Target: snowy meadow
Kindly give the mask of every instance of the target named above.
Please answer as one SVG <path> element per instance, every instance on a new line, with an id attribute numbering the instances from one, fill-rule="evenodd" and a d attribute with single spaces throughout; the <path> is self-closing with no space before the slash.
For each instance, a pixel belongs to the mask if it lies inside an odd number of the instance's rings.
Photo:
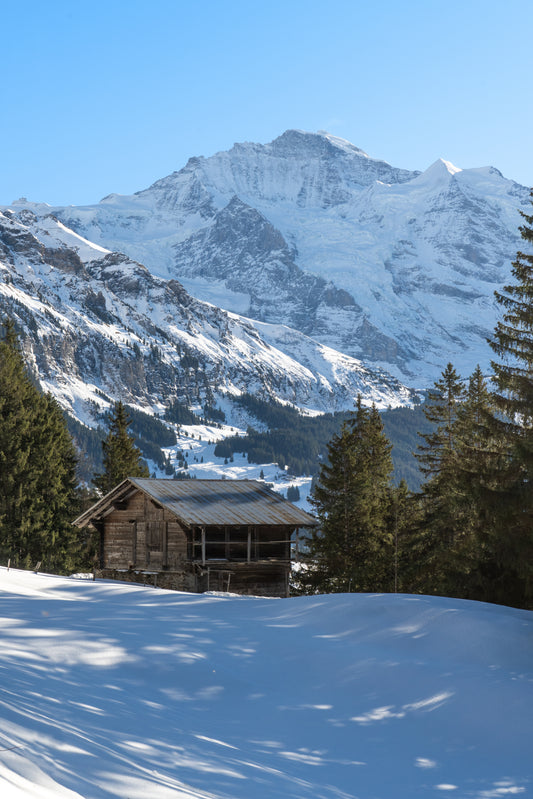
<path id="1" fill-rule="evenodd" d="M 405 595 L 336 595 L 266 600 L 232 595 L 194 595 L 116 583 L 63 578 L 1 568 L 0 573 L 0 795 L 4 799 L 108 799 L 380 799 L 410 799 L 445 796 L 485 799 L 518 795 L 533 796 L 533 612 L 461 600 Z"/>

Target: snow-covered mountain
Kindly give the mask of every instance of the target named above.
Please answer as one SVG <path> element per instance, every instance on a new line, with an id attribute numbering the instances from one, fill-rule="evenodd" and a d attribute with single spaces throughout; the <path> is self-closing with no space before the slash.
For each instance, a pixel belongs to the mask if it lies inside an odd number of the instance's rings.
<path id="1" fill-rule="evenodd" d="M 508 280 L 511 262 L 520 243 L 518 209 L 527 207 L 529 189 L 503 177 L 496 168 L 460 169 L 440 159 L 422 173 L 400 170 L 373 158 L 351 144 L 326 133 L 313 134 L 289 130 L 268 145 L 244 143 L 208 158 L 191 158 L 185 167 L 132 196 L 110 195 L 94 206 L 59 208 L 32 206 L 37 215 L 53 213 L 67 226 L 107 249 L 123 251 L 146 266 L 154 276 L 177 279 L 196 297 L 261 322 L 288 325 L 334 349 L 386 369 L 411 384 L 427 387 L 450 359 L 466 375 L 478 362 L 487 366 L 491 352 L 486 342 L 498 315 L 493 292 Z M 23 200 L 13 208 L 29 207 Z"/>
<path id="2" fill-rule="evenodd" d="M 176 279 L 154 276 L 145 266 L 118 252 L 113 252 L 74 233 L 52 215 L 21 209 L 0 213 L 0 314 L 14 317 L 22 329 L 25 353 L 44 389 L 51 391 L 79 420 L 93 423 L 100 410 L 115 398 L 152 411 L 161 411 L 175 398 L 193 406 L 215 401 L 225 394 L 237 394 L 244 391 L 289 402 L 311 410 L 351 408 L 357 393 L 381 406 L 405 404 L 412 395 L 396 378 L 367 368 L 356 359 L 333 350 L 285 326 L 263 324 L 256 328 L 247 320 L 192 297 Z"/>

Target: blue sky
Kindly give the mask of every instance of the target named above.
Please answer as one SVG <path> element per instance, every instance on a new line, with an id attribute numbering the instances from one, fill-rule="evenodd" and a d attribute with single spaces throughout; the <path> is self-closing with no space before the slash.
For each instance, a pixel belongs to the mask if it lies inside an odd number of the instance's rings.
<path id="1" fill-rule="evenodd" d="M 464 168 L 491 164 L 522 184 L 533 186 L 532 0 L 363 0 L 298 0 L 240 1 L 124 0 L 30 1 L 3 3 L 1 16 L 3 69 L 0 109 L 4 147 L 0 171 L 0 205 L 21 197 L 53 204 L 94 203 L 110 192 L 129 194 L 182 167 L 191 155 L 207 155 L 230 148 L 235 141 L 269 142 L 288 128 L 329 131 L 400 168 L 425 169 L 440 156 Z"/>

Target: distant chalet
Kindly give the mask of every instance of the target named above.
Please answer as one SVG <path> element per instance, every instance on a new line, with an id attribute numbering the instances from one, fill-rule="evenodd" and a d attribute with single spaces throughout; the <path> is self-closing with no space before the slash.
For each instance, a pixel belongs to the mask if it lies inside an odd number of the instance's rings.
<path id="1" fill-rule="evenodd" d="M 127 478 L 75 520 L 74 524 L 81 528 L 92 525 L 100 536 L 98 577 L 154 584 L 164 588 L 195 592 L 214 590 L 264 596 L 288 596 L 291 555 L 291 538 L 299 529 L 316 525 L 314 518 L 259 482 L 251 480 L 183 480 Z"/>

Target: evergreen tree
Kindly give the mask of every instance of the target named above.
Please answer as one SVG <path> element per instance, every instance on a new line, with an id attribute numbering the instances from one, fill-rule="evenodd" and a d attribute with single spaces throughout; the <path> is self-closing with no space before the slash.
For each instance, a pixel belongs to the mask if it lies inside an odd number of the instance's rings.
<path id="1" fill-rule="evenodd" d="M 96 475 L 93 479 L 93 484 L 104 495 L 110 491 L 127 477 L 149 477 L 149 469 L 142 460 L 140 451 L 135 445 L 133 437 L 127 432 L 130 422 L 123 403 L 119 401 L 115 405 L 109 420 L 109 429 L 107 437 L 102 443 L 104 472 Z"/>
<path id="2" fill-rule="evenodd" d="M 35 449 L 32 465 L 36 477 L 34 487 L 35 510 L 41 520 L 36 526 L 41 536 L 33 536 L 34 548 L 33 557 L 36 561 L 39 555 L 48 570 L 58 573 L 74 570 L 80 564 L 82 542 L 79 538 L 80 533 L 71 523 L 78 514 L 79 506 L 79 495 L 76 484 L 76 452 L 61 409 L 55 399 L 50 395 L 44 395 L 41 399 L 34 423 Z M 35 548 L 35 543 L 41 538 L 39 552 Z"/>
<path id="3" fill-rule="evenodd" d="M 454 595 L 471 599 L 490 601 L 493 595 L 493 582 L 495 576 L 492 559 L 492 549 L 494 526 L 493 502 L 488 501 L 489 495 L 495 496 L 499 485 L 501 470 L 506 461 L 505 451 L 493 425 L 494 405 L 491 393 L 478 365 L 469 380 L 465 398 L 459 407 L 454 427 L 456 436 L 456 474 L 458 517 L 459 526 L 454 532 L 454 545 L 449 557 L 448 570 L 448 582 Z"/>
<path id="4" fill-rule="evenodd" d="M 424 443 L 419 446 L 417 457 L 421 470 L 426 477 L 421 493 L 421 528 L 419 532 L 420 566 L 425 577 L 428 593 L 447 594 L 454 591 L 450 585 L 450 559 L 453 555 L 454 547 L 462 529 L 464 508 L 458 480 L 458 452 L 457 419 L 465 391 L 464 384 L 450 362 L 429 394 L 424 409 L 426 417 L 435 427 L 431 432 L 422 435 Z"/>
<path id="5" fill-rule="evenodd" d="M 28 516 L 29 485 L 31 470 L 32 412 L 37 393 L 26 372 L 12 323 L 7 320 L 3 337 L 0 341 L 0 533 L 1 551 L 3 559 L 11 558 L 14 565 L 22 565 L 28 553 L 28 540 L 31 534 L 31 522 Z"/>
<path id="6" fill-rule="evenodd" d="M 374 591 L 392 589 L 393 561 L 392 534 L 388 522 L 390 499 L 390 481 L 392 470 L 391 447 L 383 432 L 383 427 L 378 411 L 373 407 L 369 410 L 363 407 L 359 397 L 356 412 L 343 425 L 339 434 L 335 435 L 328 446 L 328 461 L 324 463 L 313 491 L 312 502 L 320 523 L 319 531 L 313 533 L 309 543 L 308 568 L 301 576 L 306 589 L 311 592 Z"/>
<path id="7" fill-rule="evenodd" d="M 508 461 L 505 442 L 501 434 L 501 425 L 494 416 L 494 401 L 479 366 L 474 371 L 465 391 L 452 366 L 448 365 L 431 396 L 433 403 L 428 406 L 428 416 L 439 425 L 432 434 L 423 436 L 426 444 L 417 455 L 428 477 L 420 495 L 421 513 L 418 528 L 412 539 L 412 554 L 419 560 L 419 569 L 413 584 L 424 592 L 495 602 L 499 594 L 498 584 L 501 580 L 501 571 L 495 558 L 496 520 L 500 512 L 501 483 Z"/>
<path id="8" fill-rule="evenodd" d="M 291 502 L 298 502 L 300 499 L 300 493 L 298 485 L 290 485 L 287 490 L 287 500 Z"/>
<path id="9" fill-rule="evenodd" d="M 440 379 L 436 381 L 433 388 L 429 391 L 427 400 L 423 407 L 425 418 L 434 426 L 430 433 L 421 434 L 425 444 L 419 444 L 417 456 L 420 469 L 426 477 L 431 479 L 438 478 L 442 475 L 442 479 L 446 479 L 450 471 L 454 468 L 456 459 L 455 454 L 456 443 L 455 424 L 459 407 L 465 392 L 464 383 L 455 370 L 452 364 L 448 363 Z"/>
<path id="10" fill-rule="evenodd" d="M 14 566 L 29 567 L 41 561 L 43 569 L 63 573 L 75 568 L 80 554 L 76 529 L 70 525 L 78 509 L 75 470 L 76 464 L 75 451 L 60 408 L 50 395 L 43 396 L 26 371 L 12 323 L 8 321 L 4 327 L 4 334 L 0 342 L 0 556 L 5 562 L 9 558 Z"/>
<path id="11" fill-rule="evenodd" d="M 527 244 L 530 253 L 519 251 L 512 267 L 514 282 L 504 287 L 503 292 L 496 292 L 496 297 L 503 310 L 503 317 L 497 324 L 491 346 L 500 360 L 492 362 L 497 389 L 493 398 L 498 412 L 494 419 L 494 430 L 505 439 L 508 457 L 505 469 L 501 470 L 498 502 L 494 504 L 497 515 L 497 532 L 494 539 L 494 554 L 504 578 L 500 583 L 498 601 L 533 608 L 533 343 L 533 215 L 520 212 L 525 222 L 519 229 L 522 237 Z"/>
<path id="12" fill-rule="evenodd" d="M 419 527 L 418 520 L 420 509 L 419 497 L 409 490 L 406 481 L 402 479 L 398 486 L 393 486 L 390 490 L 390 499 L 387 525 L 391 541 L 393 554 L 392 569 L 392 585 L 391 590 L 397 593 L 419 593 L 421 588 L 418 573 L 419 557 L 417 545 L 418 539 L 417 535 Z"/>

